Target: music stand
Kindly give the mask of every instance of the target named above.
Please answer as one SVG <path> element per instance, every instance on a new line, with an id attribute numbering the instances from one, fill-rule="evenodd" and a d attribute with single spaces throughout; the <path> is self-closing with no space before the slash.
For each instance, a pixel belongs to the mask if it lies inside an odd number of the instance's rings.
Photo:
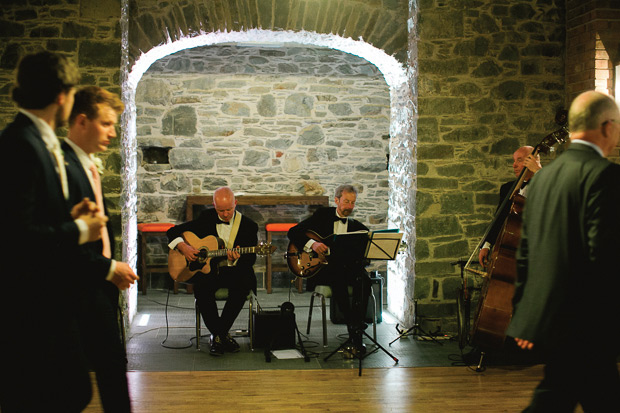
<path id="1" fill-rule="evenodd" d="M 360 231 L 334 235 L 332 247 L 330 247 L 330 264 L 337 263 L 345 269 L 352 266 L 363 266 L 364 261 L 371 259 L 384 259 L 382 260 L 394 259 L 397 252 L 403 234 L 382 232 L 374 232 L 369 235 L 367 231 Z M 400 361 L 382 346 L 363 329 L 358 327 L 354 332 L 359 338 L 361 343 L 361 336 L 364 335 L 380 349 L 390 357 L 397 363 Z M 358 354 L 351 354 L 359 360 L 359 376 L 362 376 L 362 360 L 377 350 L 360 355 Z M 323 359 L 326 361 L 333 355 L 344 348 L 350 342 L 347 340 Z M 389 237 L 375 236 L 378 234 L 389 234 Z M 358 277 L 355 282 L 362 282 L 362 280 Z M 363 289 L 360 288 L 360 294 L 363 294 Z M 362 296 L 360 302 L 363 302 Z"/>

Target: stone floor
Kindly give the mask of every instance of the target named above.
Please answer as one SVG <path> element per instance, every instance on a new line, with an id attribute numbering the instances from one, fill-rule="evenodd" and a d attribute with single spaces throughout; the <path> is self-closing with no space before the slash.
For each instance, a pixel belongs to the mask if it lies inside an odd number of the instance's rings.
<path id="1" fill-rule="evenodd" d="M 250 349 L 250 338 L 242 335 L 248 330 L 249 311 L 247 304 L 233 327 L 242 351 L 238 353 L 215 357 L 209 355 L 209 333 L 203 323 L 201 331 L 201 350 L 196 350 L 195 316 L 193 295 L 184 291 L 174 294 L 163 288 L 150 288 L 146 295 L 138 294 L 138 312 L 134 319 L 127 337 L 128 369 L 138 371 L 174 371 L 296 369 L 359 368 L 358 360 L 345 358 L 341 352 L 333 353 L 347 337 L 345 325 L 331 323 L 328 313 L 327 329 L 328 345 L 323 347 L 320 306 L 317 299 L 314 306 L 311 330 L 307 333 L 310 293 L 302 293 L 279 287 L 269 294 L 264 290 L 259 290 L 257 300 L 263 310 L 278 310 L 281 303 L 290 302 L 294 305 L 294 311 L 302 342 L 310 361 L 302 359 L 279 359 L 274 356 L 268 364 L 265 358 L 263 348 Z M 385 352 L 365 336 L 364 340 L 369 350 L 369 355 L 363 359 L 362 368 L 386 367 L 450 366 L 470 364 L 475 365 L 479 361 L 476 352 L 468 346 L 461 351 L 455 337 L 437 336 L 435 341 L 421 333 L 398 338 L 397 322 L 384 308 L 382 321 L 376 325 L 376 342 L 385 349 Z M 523 358 L 504 353 L 491 355 L 486 357 L 489 364 L 523 364 Z M 366 333 L 373 336 L 373 328 L 371 324 Z M 296 349 L 300 349 L 298 340 Z"/>

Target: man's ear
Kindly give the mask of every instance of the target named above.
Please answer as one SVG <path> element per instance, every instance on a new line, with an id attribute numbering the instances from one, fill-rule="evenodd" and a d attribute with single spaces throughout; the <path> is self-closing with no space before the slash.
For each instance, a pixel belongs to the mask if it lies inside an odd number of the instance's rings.
<path id="1" fill-rule="evenodd" d="M 87 117 L 85 114 L 81 113 L 75 117 L 74 124 L 81 125 L 79 126 L 84 126 L 87 119 Z"/>
<path id="2" fill-rule="evenodd" d="M 66 92 L 60 92 L 57 96 L 54 102 L 56 104 L 60 106 L 64 105 L 66 101 L 67 97 L 67 96 Z"/>

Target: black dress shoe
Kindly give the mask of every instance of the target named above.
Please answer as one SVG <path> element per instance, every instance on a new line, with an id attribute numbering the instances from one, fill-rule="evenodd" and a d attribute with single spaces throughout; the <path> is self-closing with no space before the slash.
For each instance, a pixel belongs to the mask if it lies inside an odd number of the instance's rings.
<path id="1" fill-rule="evenodd" d="M 360 357 L 365 355 L 367 351 L 365 344 L 361 343 L 359 343 L 353 347 L 353 353 L 356 357 Z"/>
<path id="2" fill-rule="evenodd" d="M 212 340 L 211 341 L 210 350 L 210 354 L 213 356 L 222 356 L 224 353 L 224 344 L 219 335 L 214 335 Z"/>
<path id="3" fill-rule="evenodd" d="M 223 336 L 222 341 L 224 350 L 231 353 L 236 353 L 240 351 L 240 345 L 229 335 L 231 334 L 226 334 L 226 336 Z"/>

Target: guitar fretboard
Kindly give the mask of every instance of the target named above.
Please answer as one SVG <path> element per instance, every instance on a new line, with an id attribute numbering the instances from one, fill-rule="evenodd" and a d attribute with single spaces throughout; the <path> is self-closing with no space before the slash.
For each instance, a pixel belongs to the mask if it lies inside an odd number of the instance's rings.
<path id="1" fill-rule="evenodd" d="M 254 246 L 252 247 L 240 247 L 229 249 L 225 249 L 209 250 L 206 258 L 218 257 L 227 255 L 227 251 L 232 251 L 240 253 L 240 254 L 255 253 L 257 248 L 258 247 Z"/>

